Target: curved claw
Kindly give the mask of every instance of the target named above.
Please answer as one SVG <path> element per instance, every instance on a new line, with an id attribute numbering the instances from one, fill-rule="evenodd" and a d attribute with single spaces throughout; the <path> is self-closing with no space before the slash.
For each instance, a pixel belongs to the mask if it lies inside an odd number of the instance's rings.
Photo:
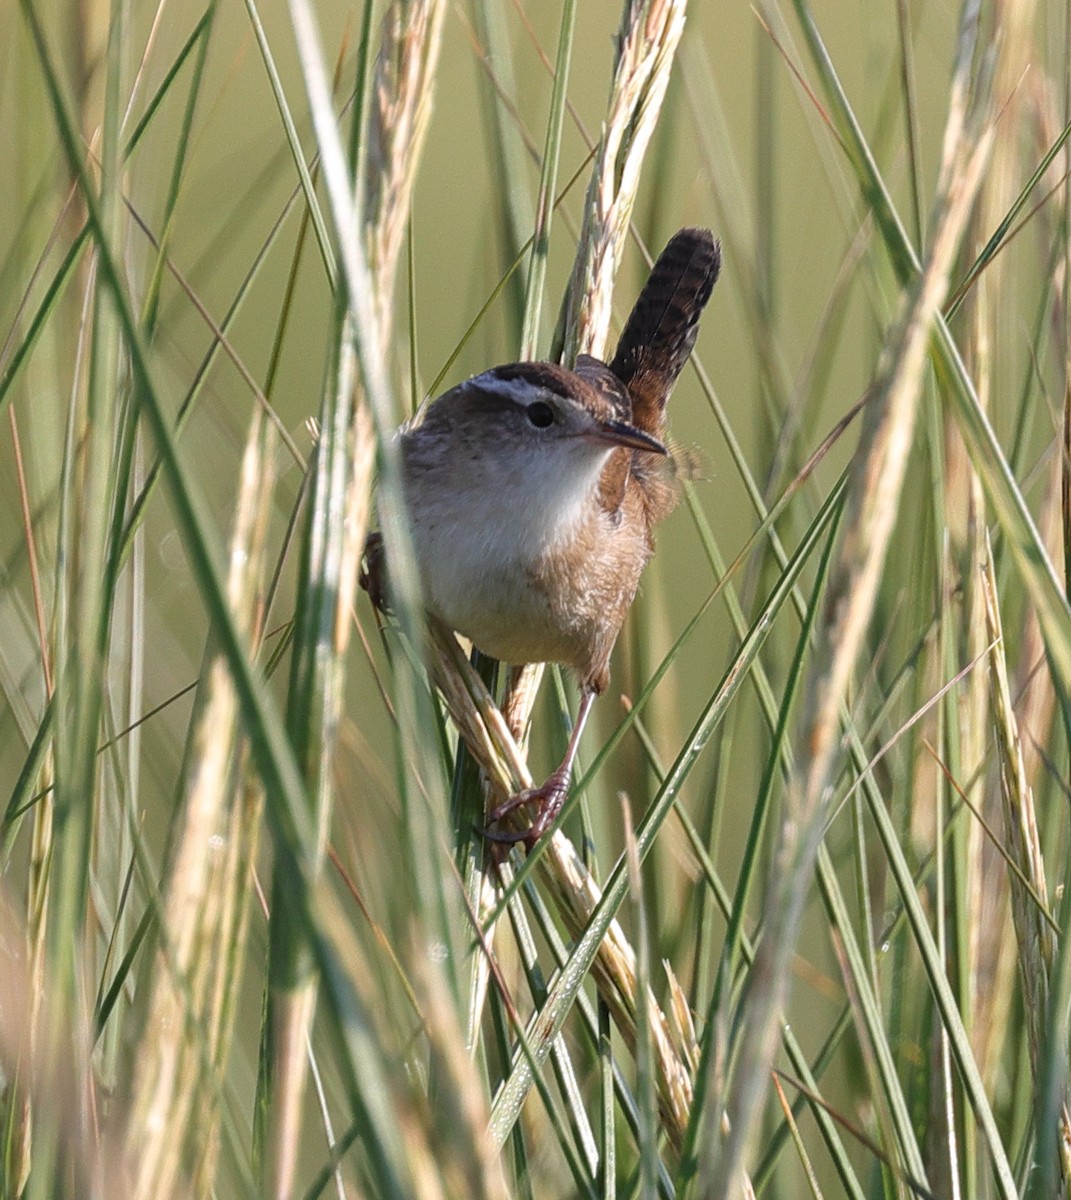
<path id="1" fill-rule="evenodd" d="M 523 842 L 529 851 L 551 825 L 560 811 L 568 795 L 569 775 L 556 770 L 541 786 L 525 790 L 510 797 L 488 814 L 486 824 L 481 831 L 487 840 L 500 844 L 510 845 Z M 527 829 L 497 832 L 490 829 L 508 814 L 530 804 L 536 806 L 536 817 Z"/>
<path id="2" fill-rule="evenodd" d="M 497 832 L 486 826 L 482 826 L 477 828 L 484 840 L 500 845 L 510 846 L 524 841 L 528 845 L 531 828 L 523 830 Z"/>

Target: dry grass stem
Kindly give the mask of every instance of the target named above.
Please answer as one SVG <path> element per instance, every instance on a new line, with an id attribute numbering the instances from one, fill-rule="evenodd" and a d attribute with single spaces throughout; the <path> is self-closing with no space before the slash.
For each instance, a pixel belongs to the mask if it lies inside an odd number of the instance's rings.
<path id="1" fill-rule="evenodd" d="M 344 10 L 320 0 L 201 7 L 82 0 L 65 24 L 45 4 L 19 0 L 0 14 L 13 85 L 0 93 L 0 436 L 0 930 L 0 1197 L 394 1197 L 694 1197 L 923 1195 L 1032 1200 L 1071 1193 L 1068 733 L 1071 723 L 1071 331 L 1070 36 L 1057 0 L 965 0 L 954 16 L 902 0 L 846 24 L 813 0 L 766 0 L 731 11 L 681 0 L 519 1 L 378 0 Z M 562 828 L 527 849 L 492 846 L 480 830 L 489 808 L 532 784 L 527 738 L 551 758 L 569 721 L 561 683 L 535 707 L 543 665 L 494 669 L 421 611 L 394 426 L 431 389 L 511 357 L 610 355 L 626 271 L 671 230 L 694 223 L 716 231 L 729 267 L 673 404 L 674 435 L 696 445 L 710 471 L 680 479 L 686 502 L 658 531 L 658 556 L 612 661 L 622 704 L 598 703 Z M 380 641 L 364 638 L 357 582 L 369 523 L 382 529 L 395 611 Z M 312 454 L 292 439 L 316 415 Z"/>
<path id="2" fill-rule="evenodd" d="M 384 15 L 381 27 L 381 42 L 376 61 L 368 129 L 368 151 L 365 166 L 365 206 L 363 215 L 369 265 L 376 283 L 375 294 L 383 352 L 391 345 L 393 324 L 393 301 L 398 257 L 409 218 L 412 194 L 432 108 L 446 0 L 393 0 Z"/>
<path id="3" fill-rule="evenodd" d="M 777 1043 L 790 966 L 803 906 L 826 819 L 829 794 L 840 737 L 841 708 L 869 626 L 892 531 L 899 511 L 899 499 L 912 442 L 929 341 L 948 289 L 949 276 L 992 145 L 992 129 L 975 116 L 976 137 L 966 135 L 963 105 L 953 102 L 946 131 L 942 178 L 945 184 L 931 246 L 921 274 L 905 296 L 901 314 L 879 364 L 879 383 L 865 413 L 859 448 L 853 462 L 849 499 L 840 546 L 830 579 L 824 624 L 810 677 L 797 754 L 803 770 L 789 781 L 780 840 L 764 906 L 767 934 L 760 942 L 749 981 L 746 1024 L 738 1040 L 739 1050 L 726 1104 L 731 1130 L 714 1176 L 715 1195 L 739 1194 L 745 1146 L 754 1134 L 753 1118 L 763 1100 Z"/>
<path id="4" fill-rule="evenodd" d="M 363 228 L 354 231 L 366 246 L 367 262 L 360 264 L 359 243 L 348 242 L 350 271 L 367 269 L 369 303 L 363 332 L 353 305 L 342 327 L 336 373 L 323 398 L 310 514 L 308 604 L 332 605 L 333 643 L 329 657 L 322 646 L 309 645 L 305 629 L 295 653 L 305 656 L 303 668 L 311 694 L 293 697 L 310 746 L 302 753 L 307 765 L 307 786 L 314 803 L 321 848 L 327 844 L 335 791 L 334 767 L 357 574 L 367 530 L 375 452 L 374 427 L 367 399 L 385 405 L 386 393 L 367 397 L 357 385 L 362 372 L 377 376 L 387 360 L 392 341 L 394 278 L 428 119 L 440 42 L 443 7 L 441 0 L 394 0 L 383 14 L 365 137 L 362 176 L 363 204 L 357 206 Z M 306 1058 L 316 1006 L 316 978 L 307 955 L 295 946 L 293 951 L 304 960 L 296 987 L 288 970 L 281 971 L 286 983 L 273 989 L 271 1044 L 274 1054 L 267 1176 L 273 1195 L 291 1196 L 301 1144 L 301 1111 L 306 1085 Z M 348 179 L 336 178 L 327 170 L 329 192 L 333 190 L 336 221 L 342 222 L 351 201 Z M 307 7 L 294 8 L 311 61 L 316 40 Z M 333 598 L 318 591 L 325 580 L 339 581 Z M 286 895 L 285 884 L 277 878 L 274 909 Z M 313 100 L 313 113 L 327 118 L 322 96 Z M 340 508 L 344 517 L 340 536 L 334 519 Z M 328 168 L 340 165 L 333 156 L 325 160 Z M 305 713 L 317 714 L 307 726 Z M 351 278 L 345 286 L 361 287 Z"/>
<path id="5" fill-rule="evenodd" d="M 580 352 L 598 356 L 603 352 L 610 329 L 613 288 L 637 193 L 641 169 L 658 119 L 685 19 L 687 0 L 630 0 L 625 7 L 608 110 L 587 194 L 580 239 L 567 301 L 564 362 L 572 362 Z"/>
<path id="6" fill-rule="evenodd" d="M 687 0 L 630 0 L 624 10 L 607 116 L 587 192 L 582 229 L 567 297 L 563 361 L 572 362 L 578 353 L 602 354 L 610 328 L 614 284 L 636 197 L 642 165 L 657 121 L 684 23 Z M 515 739 L 523 742 L 543 672 L 542 664 L 530 664 L 511 682 L 502 705 Z"/>
<path id="7" fill-rule="evenodd" d="M 983 565 L 982 587 L 989 638 L 990 685 L 1000 754 L 1001 796 L 1009 854 L 1030 886 L 1028 890 L 1016 873 L 1008 873 L 1013 921 L 1016 933 L 1019 971 L 1025 999 L 1024 1008 L 1035 1087 L 1046 1073 L 1042 1059 L 1050 1001 L 1050 980 L 1057 950 L 1049 908 L 1048 886 L 1033 792 L 1027 777 L 1022 744 L 1010 692 L 995 572 L 987 539 L 987 557 Z M 1057 1140 L 1064 1179 L 1071 1179 L 1071 1100 L 1065 1083 L 1059 1106 L 1059 1136 Z"/>
<path id="8" fill-rule="evenodd" d="M 625 6 L 608 116 L 589 187 L 583 230 L 570 290 L 566 328 L 572 350 L 592 353 L 601 350 L 609 329 L 614 281 L 637 190 L 640 170 L 659 112 L 685 17 L 684 0 L 655 0 Z M 512 675 L 501 714 L 448 631 L 436 629 L 432 637 L 436 681 L 453 720 L 491 785 L 491 802 L 532 784 L 522 749 L 543 670 L 542 664 L 531 664 Z M 676 1147 L 686 1128 L 692 1091 L 689 1070 L 674 1046 L 669 1023 L 650 994 L 644 1015 L 638 1002 L 634 953 L 617 922 L 613 923 L 592 971 L 628 1045 L 634 1048 L 636 1019 L 648 1019 L 659 1066 L 659 1098 Z M 540 860 L 540 873 L 573 937 L 582 935 L 602 894 L 567 838 L 557 833 Z"/>
<path id="9" fill-rule="evenodd" d="M 637 1020 L 647 1020 L 653 1041 L 658 1072 L 659 1099 L 671 1141 L 678 1149 L 686 1128 L 691 1105 L 692 1083 L 686 1055 L 674 1037 L 673 1026 L 649 991 L 644 1014 L 638 994 L 635 952 L 617 920 L 610 925 L 591 971 L 628 1047 L 635 1048 Z M 453 720 L 485 776 L 510 794 L 531 785 L 531 775 L 509 728 L 451 632 L 436 622 L 432 627 L 432 645 L 436 655 L 433 665 L 435 680 Z M 569 838 L 556 831 L 539 857 L 538 874 L 571 936 L 578 939 L 586 931 L 603 893 Z M 540 1015 L 535 1013 L 528 1032 L 540 1031 Z"/>
<path id="10" fill-rule="evenodd" d="M 57 1150 L 73 1188 L 69 1194 L 99 1200 L 116 1193 L 129 1194 L 124 1163 L 107 1131 L 102 1138 L 90 1118 L 100 1104 L 92 1060 L 93 1035 L 87 1020 L 70 1021 L 68 1013 L 57 1013 L 53 1000 L 56 992 L 48 975 L 35 977 L 25 953 L 24 915 L 0 887 L 0 1060 L 4 1065 L 6 1094 L 19 1097 L 20 1110 L 38 1113 L 34 1128 L 58 1143 Z M 30 1164 L 16 1158 L 15 1164 L 24 1172 Z"/>
<path id="11" fill-rule="evenodd" d="M 417 1197 L 470 1197 L 474 1200 L 506 1200 L 509 1195 L 501 1160 L 489 1134 L 489 1116 L 486 1096 L 455 1017 L 456 1010 L 445 990 L 441 973 L 433 969 L 415 950 L 410 959 L 417 964 L 421 1011 L 426 1014 L 425 1027 L 431 1051 L 440 1072 L 443 1094 L 450 1096 L 450 1104 L 426 1113 L 426 1123 L 437 1135 L 430 1145 L 426 1130 L 414 1122 L 406 1132 L 406 1148 L 415 1150 L 422 1161 L 414 1171 Z"/>
<path id="12" fill-rule="evenodd" d="M 133 1082 L 131 1114 L 126 1129 L 126 1153 L 133 1185 L 126 1194 L 139 1198 L 206 1194 L 211 1189 L 219 1146 L 219 1087 L 229 1050 L 234 998 L 229 972 L 241 973 L 253 865 L 262 808 L 257 788 L 245 781 L 245 740 L 239 735 L 237 694 L 221 654 L 215 654 L 207 669 L 195 753 L 166 882 L 156 962 L 142 1045 Z M 238 510 L 230 550 L 228 598 L 237 625 L 254 653 L 263 575 L 265 538 L 273 484 L 274 432 L 256 409 L 243 461 Z"/>

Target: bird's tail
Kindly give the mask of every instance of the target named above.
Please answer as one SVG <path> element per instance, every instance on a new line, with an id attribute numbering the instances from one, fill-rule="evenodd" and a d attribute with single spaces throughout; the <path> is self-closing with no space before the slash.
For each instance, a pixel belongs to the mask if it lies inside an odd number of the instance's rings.
<path id="1" fill-rule="evenodd" d="M 632 401 L 632 423 L 638 428 L 656 437 L 662 433 L 665 404 L 677 378 L 686 363 L 697 336 L 699 318 L 717 280 L 721 263 L 720 245 L 707 228 L 683 228 L 669 241 L 653 268 L 628 319 L 610 368 L 629 389 Z"/>

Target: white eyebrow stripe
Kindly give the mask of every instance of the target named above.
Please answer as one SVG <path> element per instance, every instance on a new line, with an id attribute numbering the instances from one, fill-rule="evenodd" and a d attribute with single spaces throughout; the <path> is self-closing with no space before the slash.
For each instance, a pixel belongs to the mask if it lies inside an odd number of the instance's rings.
<path id="1" fill-rule="evenodd" d="M 545 387 L 522 377 L 515 377 L 508 379 L 498 378 L 494 368 L 470 379 L 470 383 L 480 386 L 484 390 L 519 404 L 524 404 L 537 399 L 544 399 L 550 394 Z"/>

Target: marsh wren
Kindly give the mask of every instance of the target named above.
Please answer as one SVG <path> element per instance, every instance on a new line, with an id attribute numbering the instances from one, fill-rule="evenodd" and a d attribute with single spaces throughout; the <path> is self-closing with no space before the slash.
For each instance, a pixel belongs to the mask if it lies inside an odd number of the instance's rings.
<path id="1" fill-rule="evenodd" d="M 420 422 L 399 432 L 403 485 L 425 604 L 428 610 L 486 654 L 509 664 L 556 662 L 576 670 L 582 697 L 564 760 L 541 786 L 515 794 L 488 815 L 488 827 L 519 807 L 533 806 L 534 822 L 522 833 L 486 831 L 492 841 L 534 843 L 554 820 L 566 798 L 579 740 L 593 700 L 608 687 L 610 654 L 654 547 L 652 529 L 675 505 L 676 491 L 664 468 L 664 414 L 669 394 L 695 343 L 700 315 L 720 271 L 720 247 L 707 229 L 688 228 L 676 233 L 659 257 L 629 317 L 611 363 L 581 354 L 572 370 L 551 363 L 525 362 L 495 367 L 456 386 L 429 404 Z M 375 600 L 383 546 L 372 536 L 363 581 Z"/>

